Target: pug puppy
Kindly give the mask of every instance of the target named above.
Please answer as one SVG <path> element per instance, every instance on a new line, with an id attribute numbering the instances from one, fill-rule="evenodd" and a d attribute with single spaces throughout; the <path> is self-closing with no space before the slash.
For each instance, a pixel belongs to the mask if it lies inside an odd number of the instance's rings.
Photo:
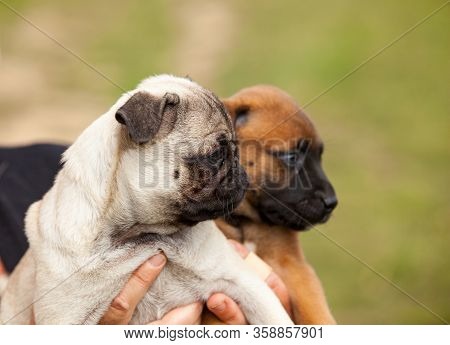
<path id="1" fill-rule="evenodd" d="M 25 222 L 30 248 L 12 274 L 1 304 L 0 319 L 2 323 L 28 323 L 33 315 L 37 324 L 96 324 L 135 269 L 149 257 L 162 250 L 168 258 L 168 263 L 134 313 L 131 324 L 143 324 L 156 320 L 175 307 L 208 298 L 212 292 L 224 291 L 239 303 L 249 322 L 255 324 L 293 324 L 274 294 L 244 263 L 212 221 L 205 221 L 229 213 L 243 198 L 247 184 L 246 174 L 240 164 L 232 124 L 224 106 L 215 95 L 189 80 L 166 75 L 145 79 L 136 89 L 123 95 L 108 111 L 87 128 L 64 154 L 64 166 L 57 175 L 53 186 L 42 199 L 29 207 Z"/>

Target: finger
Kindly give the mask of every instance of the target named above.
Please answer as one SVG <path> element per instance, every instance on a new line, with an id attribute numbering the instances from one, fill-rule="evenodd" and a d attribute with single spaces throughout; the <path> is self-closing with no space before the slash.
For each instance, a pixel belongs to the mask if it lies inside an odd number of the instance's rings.
<path id="1" fill-rule="evenodd" d="M 254 273 L 263 280 L 266 280 L 269 275 L 272 271 L 272 267 L 270 266 L 258 256 L 254 252 L 250 252 L 247 248 L 240 243 L 232 240 L 229 240 L 230 243 L 244 260 L 247 266 L 251 268 Z"/>
<path id="2" fill-rule="evenodd" d="M 8 274 L 0 258 L 0 295 L 3 293 L 6 288 L 6 287 L 8 280 Z"/>
<path id="3" fill-rule="evenodd" d="M 133 309 L 134 309 L 147 292 L 150 286 L 151 286 L 158 276 L 166 262 L 166 257 L 161 253 L 155 255 L 148 260 L 137 269 L 132 275 L 125 287 L 119 295 L 122 299 L 129 303 Z"/>
<path id="4" fill-rule="evenodd" d="M 272 271 L 269 275 L 266 280 L 267 285 L 269 286 L 279 299 L 286 311 L 290 314 L 291 314 L 291 308 L 289 295 L 288 290 L 286 286 L 279 276 L 274 272 Z"/>
<path id="5" fill-rule="evenodd" d="M 166 263 L 166 258 L 161 252 L 152 257 L 141 265 L 132 275 L 120 293 L 113 301 L 111 305 L 103 317 L 100 321 L 101 324 L 128 324 L 138 303 L 139 303 L 159 274 Z"/>
<path id="6" fill-rule="evenodd" d="M 31 311 L 31 316 L 30 325 L 35 325 L 35 319 L 33 307 Z"/>
<path id="7" fill-rule="evenodd" d="M 221 321 L 226 324 L 231 325 L 244 325 L 248 324 L 248 323 L 243 313 L 237 304 L 232 299 L 221 293 L 216 293 L 209 298 L 207 302 L 207 308 Z"/>
<path id="8" fill-rule="evenodd" d="M 203 303 L 198 302 L 188 305 L 176 308 L 169 312 L 160 320 L 151 323 L 149 324 L 156 325 L 199 325 L 201 320 L 201 316 L 203 308 Z"/>
<path id="9" fill-rule="evenodd" d="M 227 240 L 244 260 L 248 255 L 249 253 L 249 251 L 245 246 L 238 242 L 234 240 Z"/>
<path id="10" fill-rule="evenodd" d="M 3 264 L 1 258 L 0 260 L 0 277 L 2 276 L 6 276 L 7 274 L 6 270 Z"/>

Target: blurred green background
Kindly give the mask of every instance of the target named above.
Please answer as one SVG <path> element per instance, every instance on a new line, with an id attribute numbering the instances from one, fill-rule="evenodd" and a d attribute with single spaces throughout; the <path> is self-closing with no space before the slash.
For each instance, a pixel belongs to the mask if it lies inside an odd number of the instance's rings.
<path id="1" fill-rule="evenodd" d="M 326 144 L 325 168 L 338 193 L 340 205 L 327 225 L 319 226 L 320 230 L 445 319 L 450 321 L 450 180 L 449 175 L 450 159 L 450 5 L 445 8 L 333 89 L 305 108 L 316 124 Z M 5 0 L 28 20 L 49 34 L 123 88 L 130 89 L 146 76 L 165 72 L 187 75 L 222 96 L 228 96 L 243 87 L 259 83 L 275 84 L 292 94 L 300 104 L 306 104 L 341 77 L 443 4 L 444 0 L 412 1 L 293 1 L 120 1 L 21 1 Z M 0 144 L 17 144 L 39 141 L 69 142 L 96 117 L 105 111 L 120 94 L 120 90 L 46 37 L 30 24 L 0 4 Z M 346 324 L 432 324 L 443 322 L 406 297 L 316 231 L 301 234 L 307 256 L 321 277 L 332 309 L 338 322 Z"/>

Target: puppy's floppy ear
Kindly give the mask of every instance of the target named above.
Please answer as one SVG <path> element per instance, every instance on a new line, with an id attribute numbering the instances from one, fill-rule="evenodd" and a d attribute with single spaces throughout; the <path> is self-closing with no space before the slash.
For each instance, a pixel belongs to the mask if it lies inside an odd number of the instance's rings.
<path id="1" fill-rule="evenodd" d="M 221 100 L 230 115 L 234 127 L 237 128 L 245 124 L 246 121 L 250 112 L 250 106 L 246 104 L 236 100 L 234 100 L 232 96 L 231 98 Z"/>
<path id="2" fill-rule="evenodd" d="M 171 111 L 171 115 L 176 116 L 176 111 L 173 106 L 177 105 L 180 101 L 179 96 L 173 93 L 167 93 L 162 97 L 158 97 L 145 92 L 139 92 L 134 95 L 116 112 L 115 117 L 117 121 L 126 127 L 130 137 L 135 143 L 140 144 L 146 143 L 156 136 L 161 126 L 165 113 Z M 172 125 L 175 121 L 171 121 Z"/>

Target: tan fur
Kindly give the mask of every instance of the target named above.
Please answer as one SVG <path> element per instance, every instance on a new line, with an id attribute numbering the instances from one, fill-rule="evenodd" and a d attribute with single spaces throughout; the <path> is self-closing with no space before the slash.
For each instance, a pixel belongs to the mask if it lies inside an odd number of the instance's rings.
<path id="1" fill-rule="evenodd" d="M 294 314 L 294 320 L 296 324 L 335 324 L 334 319 L 329 310 L 323 289 L 320 281 L 314 270 L 308 262 L 305 257 L 298 238 L 298 233 L 282 227 L 270 226 L 266 224 L 254 222 L 243 224 L 242 230 L 245 241 L 250 241 L 256 243 L 256 254 L 269 264 L 281 278 L 288 288 L 289 293 Z"/>
<path id="2" fill-rule="evenodd" d="M 281 90 L 271 86 L 262 85 L 243 89 L 230 98 L 223 101 L 233 119 L 241 109 L 252 108 L 252 113 L 244 126 L 236 128 L 237 137 L 240 142 L 240 161 L 245 168 L 253 184 L 258 186 L 266 176 L 273 176 L 274 172 L 284 170 L 269 152 L 273 150 L 288 149 L 287 145 L 293 144 L 301 138 L 312 138 L 312 145 L 316 145 L 321 141 L 311 121 L 288 94 Z M 336 324 L 329 309 L 321 283 L 314 270 L 304 256 L 298 237 L 298 233 L 289 229 L 275 226 L 270 226 L 261 222 L 251 202 L 259 197 L 259 191 L 250 188 L 244 200 L 238 208 L 238 213 L 247 217 L 250 221 L 242 223 L 238 229 L 221 219 L 215 222 L 227 237 L 242 242 L 253 242 L 256 246 L 256 254 L 271 265 L 287 286 L 291 300 L 295 324 Z M 259 144 L 245 146 L 250 139 Z"/>

